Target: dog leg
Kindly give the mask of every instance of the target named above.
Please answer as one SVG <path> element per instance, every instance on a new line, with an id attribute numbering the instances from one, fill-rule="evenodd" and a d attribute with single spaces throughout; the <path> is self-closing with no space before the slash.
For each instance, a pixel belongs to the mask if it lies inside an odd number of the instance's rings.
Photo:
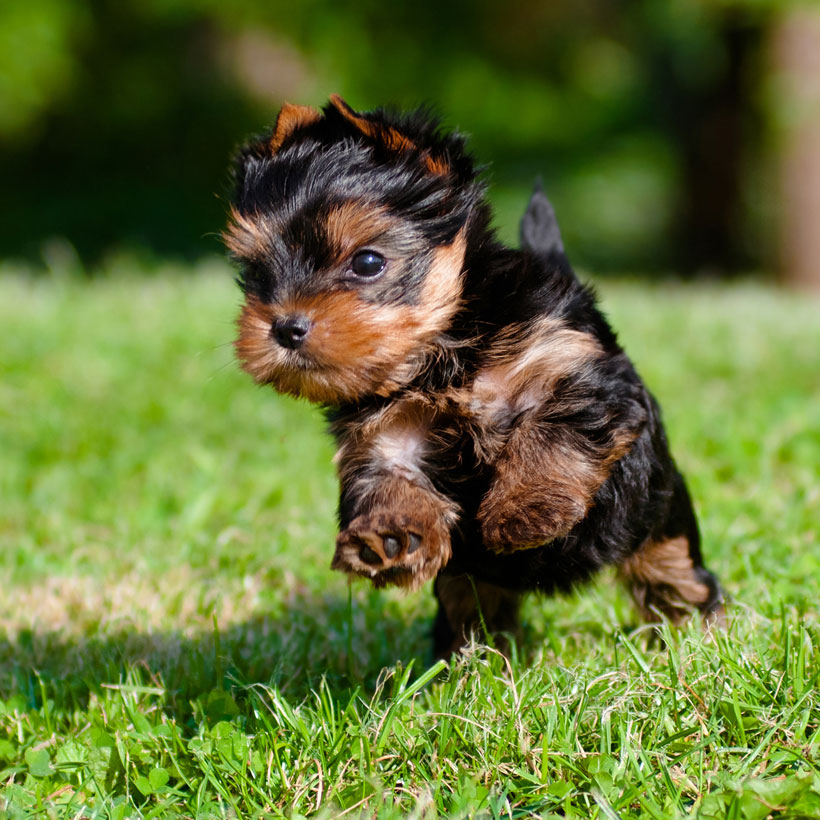
<path id="1" fill-rule="evenodd" d="M 502 332 L 493 344 L 492 363 L 481 370 L 462 400 L 472 421 L 477 452 L 493 471 L 493 481 L 478 510 L 484 544 L 493 551 L 503 553 L 540 546 L 569 532 L 587 513 L 595 494 L 610 474 L 613 464 L 625 454 L 647 423 L 647 409 L 641 397 L 637 375 L 618 348 L 605 349 L 591 333 L 571 327 L 559 318 L 548 317 Z"/>
<path id="2" fill-rule="evenodd" d="M 491 639 L 495 647 L 506 653 L 509 647 L 507 635 L 517 636 L 519 629 L 519 612 L 521 593 L 501 588 L 465 575 L 454 576 L 443 574 L 437 577 L 434 588 L 439 607 L 434 627 L 434 650 L 437 657 L 447 658 L 469 642 L 473 633 L 483 640 Z"/>
<path id="3" fill-rule="evenodd" d="M 656 541 L 647 541 L 620 566 L 620 573 L 644 619 L 650 622 L 659 622 L 665 618 L 678 624 L 696 609 L 716 620 L 722 620 L 723 608 L 721 591 L 714 576 L 703 566 L 695 563 L 690 552 L 690 544 L 686 536 L 682 536 Z"/>
<path id="4" fill-rule="evenodd" d="M 337 457 L 342 487 L 340 506 L 341 531 L 338 538 L 332 568 L 370 578 L 378 588 L 389 584 L 414 588 L 435 577 L 451 556 L 450 531 L 458 519 L 459 507 L 437 489 L 431 474 L 435 456 L 434 413 L 424 406 L 406 402 L 393 405 L 356 424 L 339 427 L 340 450 Z"/>
<path id="5" fill-rule="evenodd" d="M 697 608 L 710 620 L 720 622 L 724 617 L 723 594 L 715 576 L 704 567 L 700 549 L 700 535 L 691 500 L 683 478 L 676 473 L 671 502 L 665 528 L 666 532 L 682 534 L 649 539 L 619 567 L 619 572 L 643 617 L 651 623 L 666 618 L 677 624 Z"/>
<path id="6" fill-rule="evenodd" d="M 612 464 L 627 448 L 632 436 L 625 433 L 619 440 L 620 431 L 614 430 L 611 443 L 597 450 L 585 444 L 582 434 L 568 425 L 547 423 L 529 419 L 516 426 L 494 464 L 494 479 L 478 511 L 484 543 L 493 551 L 501 553 L 540 546 L 555 538 L 565 535 L 586 515 L 595 493 L 609 474 Z"/>

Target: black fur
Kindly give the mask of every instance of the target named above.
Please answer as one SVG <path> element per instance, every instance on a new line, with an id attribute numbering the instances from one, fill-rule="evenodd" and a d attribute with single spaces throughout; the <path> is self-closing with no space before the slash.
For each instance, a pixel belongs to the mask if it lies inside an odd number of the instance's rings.
<path id="1" fill-rule="evenodd" d="M 539 177 L 536 181 L 534 190 L 520 226 L 520 245 L 523 250 L 527 250 L 547 258 L 553 255 L 564 255 L 564 247 L 554 210 L 543 190 L 542 182 Z"/>

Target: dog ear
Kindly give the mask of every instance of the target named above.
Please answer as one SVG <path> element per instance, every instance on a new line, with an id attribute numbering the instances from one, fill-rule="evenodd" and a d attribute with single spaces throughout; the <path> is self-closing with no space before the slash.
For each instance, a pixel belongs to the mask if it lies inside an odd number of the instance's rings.
<path id="1" fill-rule="evenodd" d="M 435 175 L 446 175 L 449 171 L 449 165 L 442 158 L 434 158 L 427 149 L 422 150 L 410 137 L 404 134 L 394 126 L 384 124 L 359 113 L 353 109 L 337 94 L 332 94 L 329 99 L 332 106 L 344 119 L 363 135 L 381 144 L 389 151 L 395 153 L 400 153 L 413 151 L 420 154 L 428 170 Z"/>
<path id="2" fill-rule="evenodd" d="M 295 130 L 312 124 L 321 119 L 321 112 L 313 107 L 298 105 L 285 102 L 282 107 L 276 121 L 273 133 L 268 144 L 270 151 L 275 154 L 281 147 L 285 141 Z"/>
<path id="3" fill-rule="evenodd" d="M 254 139 L 243 146 L 238 152 L 235 158 L 234 169 L 234 181 L 240 190 L 248 168 L 258 161 L 268 159 L 277 153 L 288 138 L 297 130 L 319 121 L 323 114 L 317 109 L 285 102 L 279 113 L 271 135 Z"/>
<path id="4" fill-rule="evenodd" d="M 260 165 L 275 155 L 290 136 L 299 129 L 312 125 L 322 119 L 322 112 L 307 105 L 296 105 L 286 102 L 282 106 L 270 136 L 262 136 L 252 140 L 241 147 L 234 157 L 233 168 L 233 179 L 236 203 L 239 207 L 238 213 L 242 211 L 245 194 L 245 184 L 249 175 L 253 175 Z M 242 255 L 241 244 L 236 238 L 243 232 L 237 230 L 238 218 L 235 214 L 232 220 L 232 226 L 224 241 L 235 254 Z"/>

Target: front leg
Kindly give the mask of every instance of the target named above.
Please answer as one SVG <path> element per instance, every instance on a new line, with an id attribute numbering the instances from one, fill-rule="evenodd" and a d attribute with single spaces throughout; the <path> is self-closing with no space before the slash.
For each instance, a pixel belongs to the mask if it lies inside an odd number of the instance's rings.
<path id="1" fill-rule="evenodd" d="M 492 481 L 477 513 L 485 547 L 501 553 L 540 546 L 567 533 L 585 517 L 599 488 L 646 424 L 647 414 L 644 390 L 630 363 L 618 348 L 606 349 L 588 333 L 567 327 L 561 320 L 546 318 L 502 337 L 490 365 L 479 372 L 470 395 L 470 409 L 477 434 L 477 450 L 492 471 Z"/>
<path id="2" fill-rule="evenodd" d="M 417 408 L 398 407 L 381 414 L 365 423 L 336 428 L 341 445 L 337 459 L 342 486 L 340 506 L 340 531 L 331 568 L 368 578 L 378 587 L 389 585 L 416 588 L 435 577 L 451 556 L 450 530 L 459 517 L 457 505 L 436 489 L 431 474 L 430 416 Z"/>
<path id="3" fill-rule="evenodd" d="M 625 452 L 631 437 L 614 437 L 610 445 L 596 453 L 574 429 L 564 424 L 552 424 L 529 419 L 516 426 L 494 464 L 494 479 L 479 508 L 478 516 L 485 545 L 496 553 L 536 547 L 567 534 L 587 513 L 595 493 L 607 477 L 613 462 Z"/>

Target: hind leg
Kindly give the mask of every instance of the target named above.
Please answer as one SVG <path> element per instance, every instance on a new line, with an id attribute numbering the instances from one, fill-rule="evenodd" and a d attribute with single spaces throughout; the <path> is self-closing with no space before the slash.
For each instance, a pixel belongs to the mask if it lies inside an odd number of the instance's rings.
<path id="1" fill-rule="evenodd" d="M 723 595 L 716 577 L 704 567 L 700 549 L 700 536 L 690 497 L 682 478 L 677 475 L 670 511 L 664 531 L 670 534 L 646 540 L 639 549 L 625 560 L 620 567 L 621 576 L 627 585 L 637 606 L 646 620 L 657 622 L 664 617 L 677 624 L 696 609 L 715 621 L 723 617 Z"/>
<path id="2" fill-rule="evenodd" d="M 687 537 L 682 535 L 672 538 L 646 542 L 620 566 L 620 572 L 630 591 L 637 606 L 646 620 L 656 622 L 665 617 L 676 624 L 696 609 L 715 619 L 722 617 L 723 611 L 721 591 L 715 576 L 693 558 Z"/>
<path id="3" fill-rule="evenodd" d="M 468 643 L 474 633 L 480 638 L 492 635 L 495 646 L 505 652 L 508 645 L 503 633 L 517 633 L 521 593 L 501 588 L 473 578 L 468 575 L 451 576 L 442 574 L 435 579 L 434 591 L 439 607 L 434 627 L 434 650 L 436 657 L 446 658 Z"/>

